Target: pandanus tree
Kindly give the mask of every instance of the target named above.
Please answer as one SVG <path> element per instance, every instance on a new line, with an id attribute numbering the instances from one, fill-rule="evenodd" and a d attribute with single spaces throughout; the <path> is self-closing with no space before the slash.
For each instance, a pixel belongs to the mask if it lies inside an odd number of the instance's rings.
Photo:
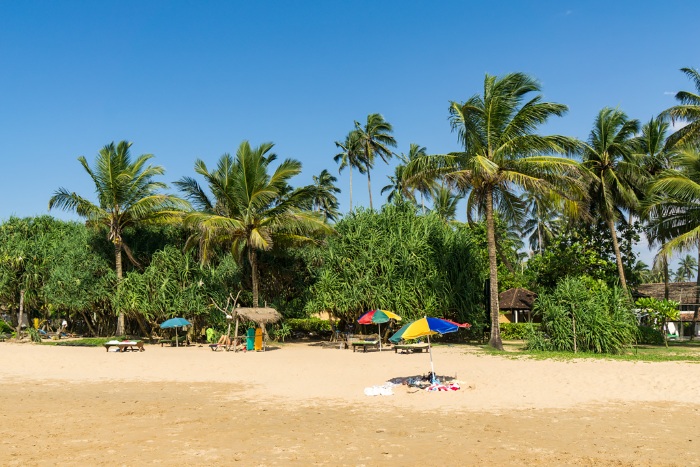
<path id="1" fill-rule="evenodd" d="M 446 154 L 421 157 L 409 165 L 409 176 L 429 174 L 437 178 L 441 177 L 449 184 L 467 194 L 468 213 L 485 216 L 489 265 L 489 287 L 491 331 L 489 345 L 498 349 L 503 349 L 500 333 L 499 320 L 497 254 L 495 219 L 497 211 L 508 224 L 524 216 L 524 205 L 518 197 L 519 192 L 550 193 L 577 198 L 584 194 L 578 163 L 572 159 L 554 155 L 570 153 L 578 148 L 579 142 L 573 138 L 557 135 L 542 136 L 536 133 L 537 128 L 548 121 L 550 117 L 563 115 L 568 110 L 564 104 L 543 102 L 538 81 L 522 73 L 514 73 L 499 77 L 486 75 L 482 95 L 475 95 L 464 102 L 451 102 L 449 109 L 452 129 L 457 132 L 463 151 Z"/>
<path id="2" fill-rule="evenodd" d="M 374 162 L 378 155 L 386 164 L 393 154 L 389 147 L 396 147 L 396 141 L 392 135 L 393 131 L 392 125 L 384 119 L 381 114 L 376 113 L 368 115 L 364 126 L 355 120 L 355 130 L 359 139 L 359 145 L 367 175 L 370 209 L 373 209 L 371 185 L 371 170 L 374 166 Z"/>
<path id="3" fill-rule="evenodd" d="M 623 215 L 624 211 L 634 210 L 638 208 L 638 198 L 634 188 L 645 183 L 645 175 L 636 156 L 638 141 L 634 138 L 639 129 L 639 122 L 628 118 L 626 114 L 620 110 L 606 107 L 601 110 L 595 119 L 594 126 L 583 149 L 583 165 L 590 176 L 591 183 L 589 188 L 590 204 L 590 212 L 603 220 L 609 229 L 617 265 L 620 282 L 623 289 L 628 290 L 615 224 Z"/>
<path id="4" fill-rule="evenodd" d="M 179 221 L 184 210 L 190 208 L 187 202 L 173 195 L 160 193 L 159 190 L 167 188 L 167 184 L 154 180 L 158 176 L 162 176 L 165 171 L 161 166 L 145 165 L 154 156 L 146 153 L 132 160 L 130 152 L 131 143 L 124 140 L 115 145 L 113 141 L 101 149 L 96 158 L 94 167 L 90 167 L 85 157 L 81 156 L 77 159 L 91 178 L 95 186 L 96 204 L 82 196 L 63 188 L 56 190 L 49 202 L 49 209 L 58 208 L 74 212 L 86 219 L 87 226 L 106 230 L 108 239 L 114 245 L 117 288 L 123 277 L 122 264 L 122 251 L 134 265 L 139 265 L 134 257 L 128 244 L 124 242 L 123 233 L 127 227 L 138 225 L 175 223 Z M 125 321 L 123 312 L 118 312 L 116 335 L 122 335 L 125 331 Z"/>
<path id="5" fill-rule="evenodd" d="M 215 169 L 210 170 L 203 161 L 198 159 L 195 163 L 195 172 L 203 177 L 212 195 L 207 194 L 194 178 L 185 177 L 175 183 L 197 210 L 187 214 L 183 224 L 194 232 L 188 241 L 189 248 L 199 244 L 201 262 L 207 263 L 217 247 L 227 249 L 238 258 L 247 257 L 251 270 L 253 306 L 257 307 L 259 302 L 259 287 L 258 252 L 316 241 L 324 234 L 332 231 L 319 214 L 309 210 L 315 189 L 310 186 L 290 190 L 289 180 L 301 172 L 301 162 L 291 159 L 283 160 L 271 174 L 271 164 L 278 158 L 272 151 L 273 143 L 264 143 L 254 148 L 245 140 L 238 148 L 235 158 L 228 154 L 222 155 Z"/>

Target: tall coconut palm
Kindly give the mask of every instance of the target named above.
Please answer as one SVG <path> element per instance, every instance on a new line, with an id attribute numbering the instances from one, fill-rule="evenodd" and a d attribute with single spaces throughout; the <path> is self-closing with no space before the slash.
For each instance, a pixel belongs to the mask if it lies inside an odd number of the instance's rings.
<path id="1" fill-rule="evenodd" d="M 425 214 L 425 198 L 430 196 L 434 193 L 436 186 L 435 181 L 427 177 L 419 175 L 406 180 L 408 186 L 413 190 L 418 191 L 421 199 L 421 208 Z M 419 144 L 411 143 L 409 148 L 409 152 L 407 158 L 408 162 L 427 155 L 427 149 Z"/>
<path id="2" fill-rule="evenodd" d="M 681 104 L 671 107 L 662 113 L 663 117 L 671 119 L 672 122 L 680 121 L 688 124 L 679 129 L 669 137 L 669 145 L 679 147 L 691 145 L 697 146 L 700 141 L 700 72 L 693 68 L 682 68 L 681 70 L 693 83 L 695 87 L 695 92 L 683 91 L 678 92 L 675 97 Z"/>
<path id="3" fill-rule="evenodd" d="M 491 332 L 489 344 L 498 349 L 503 349 L 500 333 L 499 317 L 497 263 L 497 249 L 495 233 L 495 214 L 497 210 L 506 222 L 523 218 L 524 206 L 517 193 L 521 191 L 576 196 L 584 195 L 577 162 L 569 158 L 552 156 L 576 150 L 579 144 L 575 139 L 559 135 L 545 136 L 536 134 L 537 127 L 547 122 L 550 117 L 563 115 L 568 109 L 565 105 L 541 101 L 540 89 L 539 82 L 522 73 L 514 73 L 499 77 L 485 75 L 483 95 L 474 95 L 463 103 L 451 102 L 449 109 L 451 124 L 464 148 L 463 152 L 421 157 L 409 165 L 409 176 L 423 172 L 442 177 L 449 183 L 467 194 L 468 210 L 485 216 L 486 222 L 490 286 L 489 284 Z"/>
<path id="4" fill-rule="evenodd" d="M 689 281 L 696 276 L 698 265 L 698 261 L 694 257 L 690 255 L 686 255 L 679 260 L 679 267 L 676 273 L 677 281 Z"/>
<path id="5" fill-rule="evenodd" d="M 542 253 L 547 245 L 558 235 L 561 230 L 562 224 L 562 218 L 558 209 L 554 202 L 546 197 L 536 196 L 530 193 L 524 193 L 523 198 L 527 205 L 526 212 L 527 217 L 522 227 L 522 234 L 528 238 L 530 248 L 535 252 Z"/>
<path id="6" fill-rule="evenodd" d="M 658 256 L 668 257 L 674 252 L 681 252 L 694 247 L 698 249 L 699 261 L 700 259 L 700 151 L 692 147 L 688 147 L 677 151 L 676 168 L 663 171 L 653 180 L 649 187 L 647 199 L 645 203 L 645 211 L 649 218 L 649 225 L 647 229 L 659 238 L 663 242 Z M 696 280 L 696 302 L 700 301 L 700 273 Z M 697 322 L 699 313 L 697 309 L 694 315 L 693 322 Z"/>
<path id="7" fill-rule="evenodd" d="M 339 216 L 338 207 L 338 201 L 335 193 L 340 193 L 340 189 L 335 186 L 337 178 L 333 176 L 324 168 L 318 176 L 313 176 L 313 185 L 315 189 L 312 198 L 313 210 L 321 213 L 326 221 L 330 220 L 333 221 Z"/>
<path id="8" fill-rule="evenodd" d="M 350 185 L 349 190 L 349 211 L 352 211 L 352 173 L 355 168 L 362 174 L 366 173 L 366 168 L 363 159 L 362 149 L 360 145 L 360 134 L 355 130 L 349 132 L 345 139 L 342 143 L 337 141 L 335 143 L 336 147 L 342 151 L 334 156 L 334 161 L 339 164 L 338 172 L 341 173 L 343 169 L 348 168 Z"/>
<path id="9" fill-rule="evenodd" d="M 77 159 L 94 182 L 97 199 L 97 205 L 81 196 L 64 188 L 57 189 L 49 202 L 49 209 L 58 208 L 75 212 L 86 220 L 87 225 L 96 228 L 106 228 L 108 239 L 113 243 L 115 251 L 115 264 L 118 286 L 122 279 L 122 251 L 124 251 L 131 262 L 138 265 L 123 237 L 124 228 L 139 224 L 155 224 L 172 223 L 181 219 L 182 211 L 189 207 L 187 202 L 175 196 L 157 192 L 167 187 L 165 183 L 154 181 L 155 176 L 164 175 L 164 169 L 160 166 L 145 165 L 154 155 L 144 154 L 132 161 L 129 149 L 133 143 L 121 141 L 116 146 L 113 142 L 100 149 L 93 169 L 82 155 Z M 118 312 L 116 335 L 122 335 L 125 331 L 124 313 Z"/>
<path id="10" fill-rule="evenodd" d="M 246 256 L 251 269 L 253 306 L 257 307 L 259 302 L 258 252 L 316 241 L 318 234 L 330 232 L 330 228 L 319 215 L 307 209 L 314 192 L 313 187 L 304 187 L 287 192 L 289 180 L 301 172 L 301 163 L 292 159 L 286 159 L 270 174 L 270 164 L 278 158 L 272 152 L 273 143 L 264 143 L 254 149 L 246 140 L 239 145 L 235 159 L 228 154 L 221 155 L 215 170 L 210 170 L 202 160 L 195 161 L 195 172 L 203 177 L 214 198 L 209 197 L 194 178 L 186 177 L 175 183 L 198 210 L 188 214 L 184 220 L 184 225 L 194 229 L 194 234 L 188 242 L 188 247 L 199 243 L 202 262 L 208 261 L 215 247 L 220 246 L 228 249 L 238 257 Z"/>
<path id="11" fill-rule="evenodd" d="M 628 118 L 626 114 L 620 110 L 606 107 L 601 110 L 595 120 L 594 126 L 583 149 L 583 165 L 590 175 L 591 182 L 589 192 L 591 203 L 591 211 L 602 218 L 610 232 L 618 269 L 619 279 L 623 289 L 627 291 L 627 286 L 615 224 L 622 215 L 623 211 L 637 209 L 638 199 L 634 187 L 643 184 L 645 180 L 643 171 L 636 156 L 638 143 L 635 136 L 639 129 L 639 121 Z"/>
<path id="12" fill-rule="evenodd" d="M 397 156 L 401 162 L 394 168 L 394 174 L 388 177 L 389 183 L 382 188 L 380 193 L 390 192 L 386 201 L 390 203 L 398 199 L 415 201 L 413 191 L 408 184 L 405 175 L 406 164 L 410 161 L 402 154 Z"/>
<path id="13" fill-rule="evenodd" d="M 458 204 L 462 197 L 461 195 L 455 193 L 446 186 L 435 184 L 431 194 L 433 201 L 433 209 L 442 220 L 446 222 L 455 221 Z"/>
<path id="14" fill-rule="evenodd" d="M 373 209 L 371 186 L 371 170 L 374 166 L 376 156 L 379 156 L 386 164 L 393 154 L 389 148 L 396 146 L 396 141 L 392 135 L 393 129 L 391 124 L 385 120 L 381 114 L 375 113 L 367 115 L 366 125 L 362 126 L 359 121 L 355 121 L 355 128 L 358 134 L 360 147 L 362 151 L 364 164 L 367 172 L 370 209 Z"/>

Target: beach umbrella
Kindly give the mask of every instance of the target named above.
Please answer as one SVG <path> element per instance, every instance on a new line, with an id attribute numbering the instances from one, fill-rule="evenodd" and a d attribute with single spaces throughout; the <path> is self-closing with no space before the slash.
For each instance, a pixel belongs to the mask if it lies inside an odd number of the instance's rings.
<path id="1" fill-rule="evenodd" d="M 389 339 L 397 342 L 401 339 L 415 339 L 420 337 L 427 336 L 428 346 L 430 356 L 431 372 L 431 380 L 435 374 L 432 353 L 432 349 L 430 343 L 430 336 L 437 334 L 444 334 L 457 331 L 461 327 L 467 327 L 467 325 L 462 326 L 450 321 L 438 318 L 429 317 L 425 317 L 404 326 Z"/>
<path id="2" fill-rule="evenodd" d="M 380 351 L 382 350 L 381 337 L 381 333 L 380 324 L 388 322 L 392 319 L 399 321 L 402 319 L 400 316 L 390 311 L 377 309 L 378 310 L 371 310 L 364 314 L 358 319 L 358 323 L 363 324 L 377 324 L 380 338 L 379 342 L 380 346 Z"/>
<path id="3" fill-rule="evenodd" d="M 177 328 L 187 326 L 191 324 L 189 321 L 183 318 L 175 317 L 177 318 L 172 318 L 160 324 L 160 328 L 164 329 L 169 328 L 175 328 L 176 332 L 176 347 L 178 347 L 178 341 L 179 341 L 178 337 Z"/>

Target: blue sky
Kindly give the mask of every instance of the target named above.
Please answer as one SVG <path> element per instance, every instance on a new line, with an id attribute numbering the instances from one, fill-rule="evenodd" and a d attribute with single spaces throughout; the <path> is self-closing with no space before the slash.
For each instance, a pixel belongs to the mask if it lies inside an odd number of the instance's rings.
<path id="1" fill-rule="evenodd" d="M 91 163 L 100 148 L 111 141 L 130 140 L 134 154 L 153 153 L 155 163 L 165 167 L 167 183 L 192 174 L 194 161 L 200 157 L 211 166 L 224 152 L 233 152 L 244 138 L 254 145 L 272 140 L 277 155 L 302 160 L 303 172 L 294 183 L 304 185 L 325 168 L 337 175 L 334 141 L 343 139 L 355 120 L 364 120 L 369 113 L 380 112 L 394 125 L 399 152 L 407 152 L 412 141 L 427 147 L 430 154 L 459 149 L 447 120 L 449 100 L 463 101 L 482 89 L 484 73 L 526 72 L 541 81 L 545 99 L 569 105 L 570 113 L 541 129 L 586 139 L 596 113 L 604 106 L 617 106 L 642 122 L 675 103 L 673 93 L 693 87 L 678 68 L 700 66 L 698 54 L 700 3 L 693 1 L 601 1 L 455 2 L 363 1 L 350 2 L 62 1 L 0 0 L 0 218 L 46 214 L 48 199 L 59 186 L 89 197 L 94 190 L 76 158 L 83 154 Z M 372 176 L 374 203 L 393 168 L 379 163 Z M 368 205 L 366 179 L 355 176 L 353 193 L 355 205 Z M 341 210 L 348 206 L 348 173 L 339 175 Z M 74 219 L 74 215 L 55 211 L 57 218 Z"/>

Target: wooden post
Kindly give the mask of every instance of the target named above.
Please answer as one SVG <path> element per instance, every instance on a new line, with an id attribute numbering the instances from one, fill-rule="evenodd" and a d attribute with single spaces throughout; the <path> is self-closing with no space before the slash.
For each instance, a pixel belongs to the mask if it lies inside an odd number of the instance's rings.
<path id="1" fill-rule="evenodd" d="M 234 335 L 234 342 L 233 340 L 234 348 L 234 352 L 237 352 L 238 342 L 238 329 L 239 325 L 238 312 L 234 310 L 234 316 L 236 321 Z"/>

